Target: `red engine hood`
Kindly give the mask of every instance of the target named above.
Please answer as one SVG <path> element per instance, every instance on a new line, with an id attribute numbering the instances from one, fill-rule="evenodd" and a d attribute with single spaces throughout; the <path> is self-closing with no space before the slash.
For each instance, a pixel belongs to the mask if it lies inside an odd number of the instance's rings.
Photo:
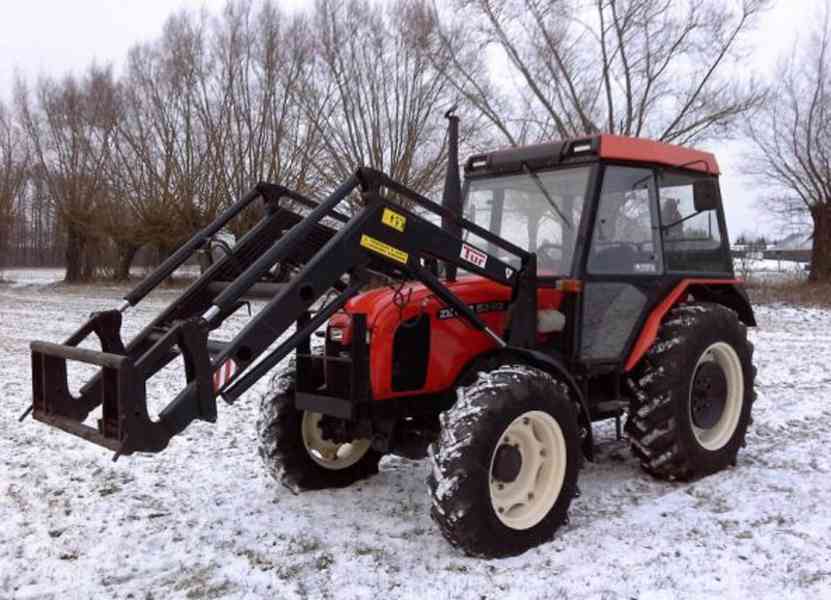
<path id="1" fill-rule="evenodd" d="M 351 320 L 348 315 L 359 313 L 367 315 L 367 327 L 371 330 L 385 311 L 390 310 L 399 311 L 392 301 L 397 292 L 390 287 L 383 287 L 363 293 L 348 301 L 345 307 L 345 312 L 339 312 L 330 319 L 330 326 L 348 328 Z M 511 288 L 479 276 L 469 275 L 452 282 L 443 282 L 454 294 L 467 304 L 495 301 L 508 301 L 511 296 Z M 425 310 L 429 312 L 444 306 L 425 285 L 417 282 L 413 282 L 404 285 L 400 292 L 406 300 L 406 306 L 403 315 L 405 319 L 415 315 Z M 553 289 L 541 289 L 539 295 L 539 304 L 541 308 L 555 308 L 559 306 L 563 293 Z"/>
<path id="2" fill-rule="evenodd" d="M 474 329 L 441 301 L 423 284 L 412 282 L 404 285 L 400 292 L 404 299 L 403 306 L 397 306 L 394 301 L 396 291 L 387 287 L 366 292 L 348 302 L 344 310 L 337 313 L 330 319 L 329 327 L 341 331 L 340 343 L 351 344 L 353 314 L 365 314 L 370 335 L 370 379 L 373 399 L 380 400 L 407 395 L 436 393 L 453 385 L 464 367 L 479 355 L 495 348 L 495 342 L 488 335 Z M 397 390 L 393 384 L 393 376 L 395 355 L 394 338 L 401 322 L 424 315 L 430 318 L 429 351 L 427 357 L 426 380 L 419 390 Z M 453 282 L 445 282 L 446 286 L 467 305 L 471 306 L 485 324 L 498 335 L 503 335 L 508 322 L 507 307 L 511 297 L 511 288 L 478 276 L 465 276 Z M 556 289 L 546 288 L 538 291 L 538 306 L 543 309 L 560 307 L 564 293 Z"/>
<path id="3" fill-rule="evenodd" d="M 462 277 L 452 282 L 443 281 L 444 285 L 465 302 L 475 302 L 482 293 L 491 293 L 495 298 L 510 297 L 510 288 L 479 276 L 471 275 Z M 353 298 L 346 304 L 345 308 L 348 313 L 363 313 L 367 315 L 368 324 L 372 325 L 378 314 L 391 305 L 396 292 L 390 286 L 369 291 Z M 414 282 L 404 286 L 400 293 L 408 300 L 408 305 L 417 304 L 433 296 L 432 292 L 421 283 Z"/>

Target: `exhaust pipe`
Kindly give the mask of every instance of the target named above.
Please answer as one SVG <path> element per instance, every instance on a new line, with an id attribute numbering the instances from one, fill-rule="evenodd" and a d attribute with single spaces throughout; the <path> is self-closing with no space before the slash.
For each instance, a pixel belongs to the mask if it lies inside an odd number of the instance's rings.
<path id="1" fill-rule="evenodd" d="M 462 216 L 462 196 L 459 166 L 459 117 L 455 115 L 456 106 L 452 106 L 444 116 L 448 121 L 448 162 L 442 202 L 443 206 L 457 216 Z M 442 217 L 442 228 L 455 237 L 460 237 L 462 233 L 461 228 L 455 221 Z M 457 267 L 448 263 L 445 266 L 445 273 L 447 281 L 456 281 Z"/>

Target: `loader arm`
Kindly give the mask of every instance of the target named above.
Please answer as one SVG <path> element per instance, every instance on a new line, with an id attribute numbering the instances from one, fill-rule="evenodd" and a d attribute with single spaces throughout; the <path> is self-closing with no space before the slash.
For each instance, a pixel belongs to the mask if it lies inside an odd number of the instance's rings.
<path id="1" fill-rule="evenodd" d="M 515 299 L 535 312 L 535 256 L 457 215 L 375 170 L 361 168 L 319 204 L 283 187 L 261 183 L 190 240 L 126 296 L 120 309 L 98 312 L 63 344 L 32 342 L 33 406 L 34 418 L 116 451 L 116 457 L 139 451 L 160 452 L 195 419 L 215 422 L 217 395 L 233 403 L 292 350 L 308 348 L 308 337 L 369 282 L 370 271 L 398 280 L 418 279 L 473 327 L 490 335 L 501 347 L 508 345 L 425 266 L 439 259 L 513 288 Z M 121 312 L 138 303 L 257 197 L 266 201 L 267 213 L 227 254 L 215 263 L 126 346 L 120 334 Z M 222 344 L 208 336 L 239 308 L 243 295 L 278 262 L 300 269 L 231 341 Z M 146 381 L 181 353 L 185 367 L 185 386 L 153 421 L 147 413 Z M 516 257 L 519 268 L 489 254 L 415 213 L 391 202 L 381 190 L 405 199 Z M 68 390 L 66 360 L 94 364 L 100 369 L 75 398 Z M 509 333 L 515 346 L 534 338 L 535 323 L 519 318 Z M 348 220 L 336 209 L 354 191 L 360 191 L 364 207 Z M 94 333 L 100 339 L 101 351 L 78 348 L 80 343 Z M 287 200 L 311 208 L 305 218 L 282 204 Z M 103 409 L 96 428 L 83 422 L 99 405 Z M 294 327 L 294 333 L 269 354 L 264 351 Z M 346 413 L 363 397 L 346 398 Z"/>

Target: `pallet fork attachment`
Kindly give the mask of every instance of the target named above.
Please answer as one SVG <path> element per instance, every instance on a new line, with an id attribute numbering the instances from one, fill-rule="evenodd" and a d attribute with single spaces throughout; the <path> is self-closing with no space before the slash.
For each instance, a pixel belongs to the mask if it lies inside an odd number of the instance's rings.
<path id="1" fill-rule="evenodd" d="M 512 287 L 516 299 L 535 311 L 536 291 L 524 281 L 535 276 L 534 256 L 373 169 L 361 168 L 319 204 L 285 187 L 262 182 L 181 247 L 125 297 L 120 309 L 98 312 L 62 344 L 32 342 L 33 418 L 115 451 L 115 458 L 137 452 L 159 452 L 195 419 L 214 422 L 217 416 L 216 397 L 220 395 L 231 404 L 291 352 L 308 355 L 308 337 L 368 283 L 370 271 L 398 280 L 418 279 L 472 326 L 490 335 L 499 345 L 531 346 L 536 326 L 518 318 L 510 328 L 507 342 L 488 329 L 484 322 L 425 266 L 434 261 L 443 261 Z M 259 222 L 128 344 L 123 343 L 120 332 L 122 312 L 137 304 L 258 197 L 264 200 L 267 210 Z M 222 343 L 208 336 L 241 306 L 243 295 L 278 263 L 298 270 L 232 340 Z M 154 421 L 147 412 L 146 382 L 180 354 L 184 358 L 186 384 Z M 382 189 L 448 221 L 517 259 L 519 268 L 466 243 L 461 235 L 453 235 L 414 212 L 392 203 L 381 193 Z M 98 373 L 73 397 L 67 381 L 67 360 L 98 366 Z M 343 399 L 344 416 L 355 416 L 357 403 L 367 399 L 367 387 L 355 384 L 350 398 Z M 338 206 L 355 191 L 360 191 L 363 207 L 350 219 L 338 212 Z M 368 382 L 367 360 L 353 354 L 352 375 L 355 382 Z M 93 334 L 99 339 L 101 351 L 77 347 Z M 99 405 L 102 411 L 96 428 L 83 423 Z M 272 343 L 294 327 L 295 332 L 264 357 Z M 476 261 L 464 260 L 466 247 L 479 257 Z M 291 209 L 299 206 L 310 210 L 305 217 Z"/>

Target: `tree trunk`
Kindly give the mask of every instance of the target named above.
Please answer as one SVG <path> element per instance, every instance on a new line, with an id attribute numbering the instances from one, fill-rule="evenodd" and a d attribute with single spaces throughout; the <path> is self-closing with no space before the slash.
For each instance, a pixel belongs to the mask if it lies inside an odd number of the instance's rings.
<path id="1" fill-rule="evenodd" d="M 813 241 L 810 273 L 809 280 L 820 282 L 831 282 L 831 203 L 827 202 L 816 205 L 811 208 L 811 214 L 814 226 Z"/>
<path id="2" fill-rule="evenodd" d="M 82 244 L 83 251 L 82 272 L 82 277 L 84 281 L 91 281 L 95 279 L 98 266 L 98 254 L 95 241 L 92 238 L 84 236 Z"/>
<path id="3" fill-rule="evenodd" d="M 12 264 L 13 261 L 11 245 L 9 241 L 12 237 L 11 232 L 13 227 L 13 223 L 12 219 L 5 220 L 1 214 L 0 217 L 0 268 L 4 267 L 6 263 Z"/>
<path id="4" fill-rule="evenodd" d="M 90 237 L 80 226 L 69 224 L 66 232 L 67 240 L 65 256 L 66 262 L 66 270 L 65 281 L 69 283 L 77 283 L 94 280 L 99 258 L 96 252 L 95 238 Z"/>
<path id="5" fill-rule="evenodd" d="M 74 226 L 70 225 L 67 229 L 67 236 L 65 256 L 66 273 L 65 274 L 65 281 L 69 283 L 76 283 L 82 281 L 83 251 L 83 237 Z"/>
<path id="6" fill-rule="evenodd" d="M 130 268 L 135 257 L 139 249 L 139 246 L 132 244 L 118 244 L 117 247 L 118 259 L 116 269 L 114 276 L 116 281 L 128 281 L 130 274 Z"/>

